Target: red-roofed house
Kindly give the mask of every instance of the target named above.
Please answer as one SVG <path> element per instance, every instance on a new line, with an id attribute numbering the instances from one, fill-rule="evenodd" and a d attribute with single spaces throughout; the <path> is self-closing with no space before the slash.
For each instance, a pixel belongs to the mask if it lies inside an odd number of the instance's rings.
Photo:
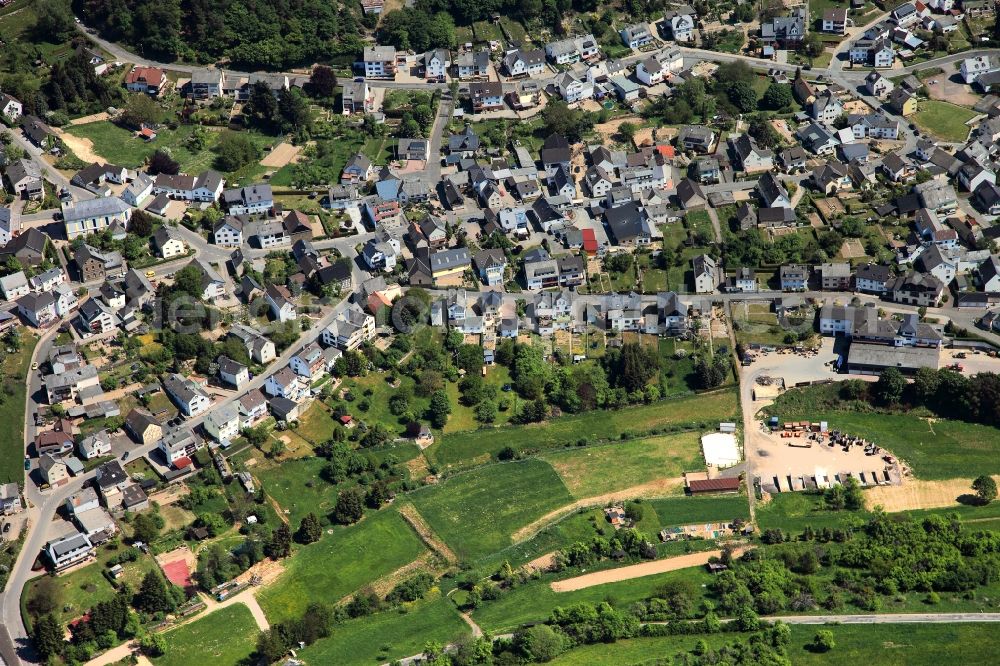
<path id="1" fill-rule="evenodd" d="M 138 137 L 148 142 L 153 141 L 157 138 L 157 132 L 150 128 L 144 126 L 137 134 Z"/>
<path id="2" fill-rule="evenodd" d="M 583 241 L 583 249 L 586 254 L 593 256 L 598 253 L 598 246 L 594 229 L 585 228 L 581 230 L 581 234 Z"/>
<path id="3" fill-rule="evenodd" d="M 669 144 L 660 144 L 656 146 L 656 150 L 661 156 L 668 158 L 673 158 L 676 154 L 676 150 L 674 146 Z"/>
<path id="4" fill-rule="evenodd" d="M 126 77 L 125 81 L 125 85 L 128 90 L 132 92 L 144 92 L 151 95 L 157 95 L 161 92 L 167 81 L 167 77 L 162 69 L 153 67 L 141 67 L 137 66 L 132 69 Z"/>

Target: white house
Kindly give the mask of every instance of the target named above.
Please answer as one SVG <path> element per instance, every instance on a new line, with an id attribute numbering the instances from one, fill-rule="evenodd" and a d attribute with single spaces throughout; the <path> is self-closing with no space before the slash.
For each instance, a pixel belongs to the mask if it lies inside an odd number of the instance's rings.
<path id="1" fill-rule="evenodd" d="M 6 94 L 0 93 L 0 115 L 5 116 L 8 120 L 12 122 L 22 115 L 23 111 L 23 106 L 21 102 L 15 98 Z"/>
<path id="2" fill-rule="evenodd" d="M 239 389 L 249 382 L 249 372 L 246 366 L 233 360 L 226 356 L 220 356 L 217 360 L 219 368 L 219 376 L 220 380 Z"/>
<path id="3" fill-rule="evenodd" d="M 265 290 L 265 298 L 272 314 L 276 320 L 283 323 L 297 319 L 297 313 L 296 308 L 290 293 L 286 287 L 279 285 L 268 285 Z"/>
<path id="4" fill-rule="evenodd" d="M 234 439 L 240 432 L 240 419 L 239 408 L 236 403 L 228 403 L 209 413 L 204 422 L 205 430 L 217 441 L 223 444 Z"/>
<path id="5" fill-rule="evenodd" d="M 211 404 L 211 400 L 201 387 L 186 377 L 175 373 L 166 378 L 163 383 L 167 393 L 186 416 L 191 417 L 199 415 L 208 409 Z"/>
<path id="6" fill-rule="evenodd" d="M 187 249 L 183 241 L 179 239 L 173 231 L 166 227 L 159 227 L 153 235 L 153 244 L 160 257 L 164 259 L 169 259 L 184 254 Z"/>
<path id="7" fill-rule="evenodd" d="M 105 429 L 97 432 L 81 440 L 78 445 L 79 451 L 83 459 L 88 460 L 111 455 L 112 450 L 110 433 Z"/>
<path id="8" fill-rule="evenodd" d="M 960 73 L 965 84 L 971 84 L 982 74 L 993 71 L 994 67 L 989 55 L 981 55 L 974 57 L 964 59 L 960 66 Z"/>

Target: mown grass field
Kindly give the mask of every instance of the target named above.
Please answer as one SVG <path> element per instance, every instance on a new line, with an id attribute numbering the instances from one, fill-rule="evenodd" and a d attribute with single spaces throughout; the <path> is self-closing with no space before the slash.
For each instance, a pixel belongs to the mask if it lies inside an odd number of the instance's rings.
<path id="1" fill-rule="evenodd" d="M 594 496 L 660 479 L 679 477 L 682 471 L 701 467 L 700 440 L 698 432 L 687 432 L 650 438 L 547 453 L 540 457 L 551 464 L 574 497 L 580 499 Z"/>
<path id="2" fill-rule="evenodd" d="M 24 476 L 23 462 L 24 458 L 24 415 L 26 396 L 25 380 L 29 367 L 31 357 L 38 338 L 33 335 L 22 335 L 20 350 L 15 353 L 6 355 L 0 367 L 4 382 L 12 391 L 0 405 L 0 422 L 6 425 L 0 431 L 0 483 L 16 482 L 23 484 Z"/>
<path id="3" fill-rule="evenodd" d="M 741 495 L 725 495 L 710 497 L 677 497 L 648 500 L 648 504 L 655 512 L 662 527 L 694 524 L 704 522 L 717 522 L 728 521 L 738 518 L 745 520 L 749 518 L 749 507 L 747 497 Z"/>
<path id="4" fill-rule="evenodd" d="M 863 437 L 889 450 L 910 464 L 916 477 L 927 479 L 973 478 L 983 473 L 1000 474 L 1000 429 L 981 425 L 943 419 L 930 420 L 911 414 L 859 413 L 830 408 L 837 403 L 831 400 L 831 395 L 838 390 L 838 384 L 786 392 L 768 411 L 784 420 L 828 421 L 830 428 Z"/>
<path id="5" fill-rule="evenodd" d="M 439 597 L 407 605 L 406 609 L 388 611 L 371 616 L 348 621 L 333 628 L 332 635 L 300 651 L 298 656 L 308 664 L 377 664 L 419 653 L 429 641 L 445 644 L 453 641 L 468 631 L 468 627 L 460 617 L 450 600 Z"/>
<path id="6" fill-rule="evenodd" d="M 869 515 L 864 511 L 831 511 L 826 509 L 821 494 L 802 492 L 786 492 L 773 495 L 767 504 L 757 503 L 756 516 L 761 529 L 779 528 L 797 535 L 807 526 L 817 529 L 840 526 L 848 521 L 856 520 L 865 521 Z"/>
<path id="7" fill-rule="evenodd" d="M 698 567 L 596 586 L 571 592 L 556 593 L 549 586 L 549 580 L 531 582 L 516 588 L 502 596 L 499 600 L 484 604 L 472 613 L 473 618 L 486 631 L 498 632 L 512 630 L 525 623 L 543 621 L 549 617 L 553 609 L 559 606 L 565 607 L 580 602 L 596 603 L 611 599 L 616 606 L 623 607 L 653 595 L 659 586 L 670 580 L 687 580 L 699 587 L 710 582 L 712 578 L 703 568 Z M 578 575 L 579 571 L 569 572 L 568 577 Z"/>
<path id="8" fill-rule="evenodd" d="M 617 439 L 623 431 L 640 433 L 671 425 L 707 424 L 733 420 L 738 412 L 736 392 L 732 391 L 720 391 L 709 394 L 673 399 L 615 411 L 596 411 L 562 417 L 534 425 L 485 429 L 444 436 L 425 452 L 430 460 L 444 466 L 463 466 L 484 461 L 507 446 L 523 449 L 543 449 L 574 445 L 583 438 L 591 442 L 604 439 Z"/>
<path id="9" fill-rule="evenodd" d="M 978 114 L 974 111 L 948 102 L 936 100 L 922 100 L 919 104 L 918 110 L 910 119 L 924 130 L 943 140 L 955 142 L 965 141 L 971 129 L 965 124 Z"/>
<path id="10" fill-rule="evenodd" d="M 191 664 L 236 664 L 247 658 L 254 650 L 258 628 L 248 608 L 242 604 L 234 604 L 186 624 L 165 634 L 167 648 L 163 656 L 151 659 L 158 666 L 187 666 Z"/>
<path id="11" fill-rule="evenodd" d="M 299 616 L 310 601 L 320 599 L 334 603 L 372 581 L 397 569 L 417 558 L 425 549 L 418 536 L 395 510 L 384 510 L 368 517 L 356 525 L 345 528 L 335 528 L 333 534 L 325 534 L 320 541 L 302 548 L 291 558 L 285 561 L 286 570 L 280 578 L 261 592 L 258 598 L 271 623 Z"/>
<path id="12" fill-rule="evenodd" d="M 835 648 L 828 653 L 815 653 L 806 648 L 820 627 L 792 626 L 792 638 L 788 653 L 793 664 L 808 666 L 813 664 L 849 666 L 864 663 L 896 666 L 936 666 L 947 663 L 966 664 L 996 664 L 996 655 L 1000 647 L 1000 633 L 993 624 L 914 624 L 846 625 L 822 627 L 834 632 Z"/>
<path id="13" fill-rule="evenodd" d="M 419 512 L 435 531 L 463 560 L 476 560 L 511 545 L 511 535 L 517 530 L 553 510 L 571 503 L 573 498 L 551 466 L 540 460 L 525 461 L 493 465 L 455 476 L 438 485 L 418 490 L 409 496 Z"/>
<path id="14" fill-rule="evenodd" d="M 794 665 L 852 666 L 864 662 L 903 666 L 935 665 L 943 663 L 982 664 L 993 663 L 996 650 L 1000 647 L 1000 636 L 989 623 L 976 624 L 899 624 L 818 626 L 792 625 L 791 645 L 786 650 L 789 658 Z M 555 666 L 587 666 L 594 664 L 614 663 L 623 666 L 647 664 L 692 651 L 699 640 L 703 640 L 712 650 L 747 638 L 742 634 L 711 634 L 687 636 L 671 636 L 632 639 L 610 644 L 597 644 L 578 647 L 561 655 L 549 663 Z M 818 653 L 807 649 L 819 629 L 828 629 L 834 633 L 835 648 L 827 653 Z"/>

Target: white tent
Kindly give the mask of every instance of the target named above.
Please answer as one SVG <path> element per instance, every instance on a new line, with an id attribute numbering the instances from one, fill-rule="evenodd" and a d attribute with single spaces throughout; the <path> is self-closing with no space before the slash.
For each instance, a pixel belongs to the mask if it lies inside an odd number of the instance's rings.
<path id="1" fill-rule="evenodd" d="M 730 433 L 710 433 L 701 438 L 702 449 L 706 464 L 721 467 L 732 467 L 740 462 L 741 456 L 735 435 Z"/>

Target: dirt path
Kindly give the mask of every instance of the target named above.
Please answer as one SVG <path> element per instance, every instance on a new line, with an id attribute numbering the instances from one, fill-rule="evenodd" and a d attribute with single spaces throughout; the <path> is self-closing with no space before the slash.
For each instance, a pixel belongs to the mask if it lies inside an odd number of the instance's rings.
<path id="1" fill-rule="evenodd" d="M 426 550 L 420 557 L 390 573 L 379 578 L 368 585 L 378 596 L 383 597 L 391 591 L 395 585 L 414 574 L 421 572 L 429 572 L 435 574 L 444 573 L 443 567 L 434 565 L 435 553 Z M 353 597 L 354 592 L 341 598 L 340 603 L 345 603 Z"/>
<path id="2" fill-rule="evenodd" d="M 82 161 L 91 163 L 96 162 L 104 163 L 108 161 L 94 152 L 93 144 L 91 140 L 77 137 L 58 128 L 53 128 L 53 132 L 58 135 L 70 150 L 74 154 Z"/>
<path id="3" fill-rule="evenodd" d="M 539 518 L 528 525 L 516 531 L 512 536 L 512 542 L 517 543 L 530 539 L 549 524 L 566 515 L 579 509 L 595 506 L 602 506 L 612 502 L 628 500 L 638 497 L 649 498 L 660 497 L 673 494 L 675 490 L 683 485 L 683 478 L 677 477 L 660 479 L 621 490 L 581 499 L 552 511 Z"/>
<path id="4" fill-rule="evenodd" d="M 435 534 L 430 526 L 417 511 L 413 505 L 409 504 L 400 504 L 399 509 L 400 513 L 403 517 L 413 528 L 428 547 L 434 551 L 448 563 L 451 564 L 457 563 L 458 559 L 454 552 Z"/>
<path id="5" fill-rule="evenodd" d="M 484 633 L 481 628 L 473 619 L 468 613 L 464 612 L 460 612 L 460 615 L 462 618 L 470 628 L 474 637 L 477 638 L 482 637 Z"/>
<path id="6" fill-rule="evenodd" d="M 695 553 L 603 571 L 596 572 L 550 583 L 551 589 L 556 592 L 565 592 L 578 590 L 607 583 L 617 582 L 706 564 L 711 557 L 720 557 L 722 553 L 721 549 L 699 553 Z M 738 556 L 744 549 L 738 549 L 733 553 Z"/>
<path id="7" fill-rule="evenodd" d="M 109 114 L 106 112 L 102 112 L 70 120 L 68 124 L 71 126 L 81 125 L 96 122 L 105 121 L 109 120 Z"/>
<path id="8" fill-rule="evenodd" d="M 894 512 L 919 509 L 941 508 L 960 505 L 958 498 L 963 495 L 972 495 L 971 479 L 953 479 L 934 481 L 915 479 L 906 479 L 902 485 L 877 487 L 865 490 L 866 503 L 870 508 L 880 504 L 886 512 Z M 995 480 L 1000 484 L 1000 476 L 993 476 Z"/>

